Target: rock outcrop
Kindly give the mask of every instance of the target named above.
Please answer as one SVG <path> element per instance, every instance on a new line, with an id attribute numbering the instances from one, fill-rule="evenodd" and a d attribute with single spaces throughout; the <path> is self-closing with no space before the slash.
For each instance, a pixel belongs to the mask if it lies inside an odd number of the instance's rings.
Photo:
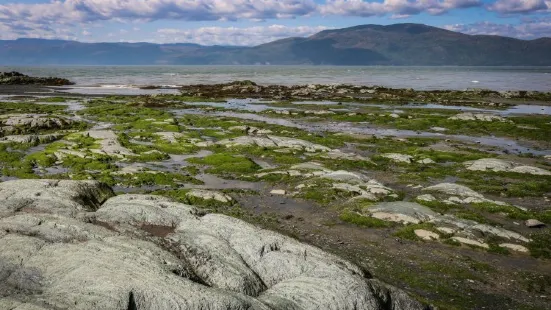
<path id="1" fill-rule="evenodd" d="M 37 114 L 6 114 L 4 115 L 0 115 L 0 135 L 17 134 L 33 132 L 40 130 L 63 129 L 70 127 L 73 123 L 73 121 L 62 117 Z"/>
<path id="2" fill-rule="evenodd" d="M 501 122 L 511 122 L 511 121 L 507 119 L 497 115 L 478 113 L 473 113 L 468 112 L 464 113 L 461 113 L 456 115 L 449 118 L 450 120 L 471 121 L 475 121 L 492 122 L 496 121 Z"/>
<path id="3" fill-rule="evenodd" d="M 0 85 L 33 85 L 56 86 L 73 85 L 74 83 L 66 79 L 53 77 L 33 77 L 17 72 L 0 72 Z"/>
<path id="4" fill-rule="evenodd" d="M 344 309 L 428 309 L 403 292 L 370 277 L 367 272 L 347 261 L 279 234 L 258 228 L 241 220 L 218 214 L 204 214 L 192 206 L 176 203 L 164 197 L 145 195 L 124 195 L 114 197 L 110 188 L 93 181 L 20 180 L 0 183 L 0 309 Z"/>
<path id="5" fill-rule="evenodd" d="M 322 145 L 316 144 L 303 140 L 291 138 L 275 136 L 258 137 L 254 136 L 244 136 L 236 138 L 223 140 L 216 143 L 222 145 L 229 147 L 236 146 L 256 146 L 268 148 L 287 148 L 292 149 L 303 150 L 307 152 L 316 152 L 321 151 L 326 152 L 331 151 L 331 149 Z"/>
<path id="6" fill-rule="evenodd" d="M 510 172 L 537 175 L 551 175 L 550 171 L 536 167 L 518 164 L 508 161 L 492 158 L 484 158 L 478 160 L 465 162 L 465 166 L 467 170 L 476 171 Z"/>

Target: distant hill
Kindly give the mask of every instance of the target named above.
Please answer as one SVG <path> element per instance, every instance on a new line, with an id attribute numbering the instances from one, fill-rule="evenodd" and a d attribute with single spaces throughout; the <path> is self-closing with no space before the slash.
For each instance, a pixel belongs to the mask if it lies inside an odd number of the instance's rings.
<path id="1" fill-rule="evenodd" d="M 84 43 L 73 41 L 33 39 L 22 39 L 7 41 L 0 41 L 0 65 L 70 64 L 95 65 L 141 65 L 164 64 L 269 64 L 278 65 L 301 64 L 324 65 L 460 65 L 487 66 L 512 65 L 551 66 L 551 38 L 544 38 L 533 40 L 523 40 L 506 37 L 483 35 L 469 35 L 420 24 L 396 24 L 387 26 L 375 25 L 366 25 L 334 30 L 325 30 L 307 38 L 289 38 L 253 47 L 205 46 L 193 44 L 111 43 Z"/>

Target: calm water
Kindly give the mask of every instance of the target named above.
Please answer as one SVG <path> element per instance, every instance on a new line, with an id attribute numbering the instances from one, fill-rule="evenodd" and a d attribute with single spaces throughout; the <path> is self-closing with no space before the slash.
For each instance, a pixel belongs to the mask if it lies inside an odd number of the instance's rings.
<path id="1" fill-rule="evenodd" d="M 433 89 L 449 89 L 464 90 L 468 88 L 481 88 L 497 90 L 528 90 L 551 91 L 551 67 L 347 67 L 325 66 L 54 66 L 32 67 L 12 67 L 0 66 L 0 71 L 19 71 L 29 75 L 65 77 L 77 83 L 77 87 L 86 89 L 86 87 L 101 88 L 108 92 L 119 92 L 121 89 L 147 85 L 159 85 L 172 86 L 190 84 L 231 82 L 229 81 L 249 79 L 261 84 L 283 84 L 288 85 L 317 83 L 322 84 L 341 83 L 363 85 L 378 85 L 396 88 Z"/>

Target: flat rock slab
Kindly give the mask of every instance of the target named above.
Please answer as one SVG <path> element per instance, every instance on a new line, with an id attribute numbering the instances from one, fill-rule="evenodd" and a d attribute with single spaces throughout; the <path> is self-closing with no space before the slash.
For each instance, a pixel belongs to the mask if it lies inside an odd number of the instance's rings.
<path id="1" fill-rule="evenodd" d="M 502 160 L 493 158 L 486 158 L 477 160 L 465 162 L 465 166 L 467 170 L 476 171 L 482 171 L 505 172 L 511 172 L 527 174 L 540 175 L 551 175 L 551 171 L 550 171 L 536 167 L 517 164 L 512 162 Z"/>
<path id="2" fill-rule="evenodd" d="M 287 148 L 307 151 L 308 152 L 316 152 L 321 151 L 326 152 L 331 150 L 330 148 L 317 144 L 312 143 L 304 140 L 284 137 L 274 136 L 269 135 L 264 137 L 252 136 L 244 136 L 231 139 L 227 139 L 217 142 L 217 144 L 228 146 L 256 146 L 270 148 Z"/>

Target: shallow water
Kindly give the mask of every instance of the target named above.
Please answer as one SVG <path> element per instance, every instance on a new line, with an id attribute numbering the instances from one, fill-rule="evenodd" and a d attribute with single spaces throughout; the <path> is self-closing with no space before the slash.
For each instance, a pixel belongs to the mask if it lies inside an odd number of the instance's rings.
<path id="1" fill-rule="evenodd" d="M 28 66 L 0 66 L 0 71 L 16 71 L 35 76 L 56 76 L 70 79 L 85 93 L 119 93 L 123 91 L 129 94 L 144 93 L 135 86 L 146 85 L 164 85 L 168 87 L 178 85 L 223 83 L 239 80 L 251 80 L 261 84 L 281 84 L 285 85 L 308 84 L 328 84 L 339 83 L 363 85 L 378 85 L 395 88 L 434 89 L 448 89 L 463 90 L 469 88 L 483 88 L 497 90 L 528 90 L 551 91 L 551 67 L 458 67 L 448 66 L 428 67 L 360 66 L 347 67 L 343 66 L 171 66 L 42 66 L 38 67 Z M 147 93 L 161 93 L 169 90 L 148 90 Z"/>
<path id="2" fill-rule="evenodd" d="M 498 114 L 502 115 L 523 114 L 532 114 L 547 115 L 551 115 L 551 106 L 531 105 L 516 105 L 511 107 L 504 110 L 488 109 L 478 108 L 466 106 L 441 105 L 437 104 L 408 104 L 410 105 L 400 106 L 402 108 L 412 108 L 435 109 L 454 110 L 472 112 L 480 112 Z M 386 107 L 383 105 L 377 105 L 377 107 Z"/>
<path id="3" fill-rule="evenodd" d="M 318 102 L 314 101 L 309 101 L 305 104 L 318 105 L 334 105 L 341 104 L 344 106 L 351 106 L 359 108 L 364 107 L 374 107 L 388 110 L 392 109 L 395 111 L 401 111 L 395 108 L 405 109 L 409 108 L 414 109 L 432 109 L 453 110 L 469 112 L 473 112 L 490 113 L 503 115 L 524 114 L 528 114 L 551 115 L 551 106 L 531 105 L 518 105 L 512 106 L 504 110 L 479 108 L 468 106 L 447 105 L 435 104 L 419 104 L 413 103 L 405 105 L 397 105 L 379 104 L 365 103 L 343 102 L 342 103 L 334 101 L 322 101 Z M 304 102 L 294 102 L 294 104 L 304 104 Z M 334 111 L 338 109 L 330 109 Z"/>
<path id="4" fill-rule="evenodd" d="M 230 99 L 225 102 L 185 102 L 186 105 L 207 106 L 211 107 L 228 109 L 241 110 L 253 112 L 261 112 L 267 110 L 288 110 L 293 108 L 276 107 L 270 106 L 263 103 L 270 103 L 270 101 L 265 101 L 254 99 Z"/>
<path id="5" fill-rule="evenodd" d="M 262 115 L 247 113 L 239 113 L 226 111 L 220 112 L 213 112 L 205 115 L 213 115 L 238 118 L 246 120 L 250 120 L 288 127 L 297 128 L 309 131 L 320 132 L 328 131 L 335 132 L 370 135 L 386 137 L 420 137 L 448 139 L 480 144 L 501 149 L 514 154 L 527 153 L 532 153 L 536 155 L 547 155 L 551 154 L 551 150 L 538 150 L 524 146 L 513 140 L 505 138 L 493 137 L 476 137 L 464 135 L 449 135 L 441 133 L 407 130 L 376 128 L 368 127 L 368 124 L 343 122 L 306 123 L 287 119 L 274 118 Z M 191 110 L 172 110 L 176 115 L 195 114 L 205 114 L 204 111 Z"/>

